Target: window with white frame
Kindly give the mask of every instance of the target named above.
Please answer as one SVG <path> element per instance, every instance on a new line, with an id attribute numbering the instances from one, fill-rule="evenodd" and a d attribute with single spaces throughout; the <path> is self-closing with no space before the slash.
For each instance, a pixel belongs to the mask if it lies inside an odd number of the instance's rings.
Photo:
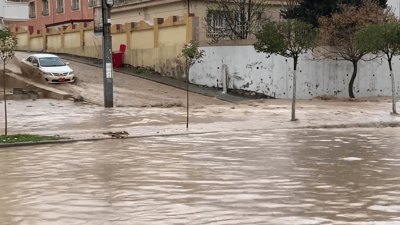
<path id="1" fill-rule="evenodd" d="M 79 10 L 80 6 L 79 8 L 79 2 L 81 1 L 77 0 L 73 0 L 71 1 L 72 5 L 72 9 L 75 10 Z"/>
<path id="2" fill-rule="evenodd" d="M 49 14 L 49 0 L 42 0 L 42 16 L 48 16 Z"/>
<path id="3" fill-rule="evenodd" d="M 64 0 L 56 0 L 57 2 L 56 9 L 57 13 L 63 13 L 64 11 Z"/>
<path id="4" fill-rule="evenodd" d="M 35 2 L 30 2 L 29 5 L 29 18 L 34 19 L 32 18 L 36 18 L 36 11 Z"/>

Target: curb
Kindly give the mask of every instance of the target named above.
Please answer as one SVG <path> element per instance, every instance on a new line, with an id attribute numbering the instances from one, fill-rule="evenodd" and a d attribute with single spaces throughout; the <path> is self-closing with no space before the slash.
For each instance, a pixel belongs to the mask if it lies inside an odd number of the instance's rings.
<path id="1" fill-rule="evenodd" d="M 64 91 L 51 87 L 45 85 L 41 83 L 27 79 L 24 79 L 24 77 L 17 74 L 13 72 L 9 72 L 7 73 L 6 73 L 8 81 L 9 86 L 11 86 L 14 88 L 22 88 L 28 86 L 32 86 L 37 91 L 42 93 L 41 95 L 37 95 L 36 99 L 43 98 L 55 99 L 59 100 L 63 100 L 68 98 L 72 95 Z M 7 94 L 7 100 L 17 100 L 24 99 L 21 94 L 15 94 L 13 91 L 13 94 Z M 4 100 L 4 95 L 1 95 L 0 100 Z M 33 99 L 29 97 L 28 97 L 27 99 Z M 25 96 L 29 96 L 29 93 L 28 95 Z"/>
<path id="2" fill-rule="evenodd" d="M 98 141 L 105 140 L 118 139 L 120 138 L 104 137 L 102 138 L 96 138 L 80 139 L 58 140 L 50 141 L 30 142 L 8 143 L 4 144 L 0 144 L 0 148 L 14 147 L 25 146 L 44 145 L 47 144 L 64 144 L 77 142 L 92 141 Z M 120 139 L 135 139 L 139 138 L 156 137 L 180 136 L 186 135 L 197 134 L 206 134 L 219 133 L 224 131 L 205 131 L 203 132 L 197 132 L 183 133 L 161 134 L 138 135 L 134 136 L 128 136 Z"/>
<path id="3" fill-rule="evenodd" d="M 360 123 L 340 124 L 325 125 L 313 126 L 307 126 L 301 128 L 303 129 L 331 129 L 350 128 L 393 128 L 400 127 L 400 122 L 369 122 L 367 123 Z"/>
<path id="4" fill-rule="evenodd" d="M 33 142 L 28 142 L 10 143 L 0 144 L 0 148 L 14 147 L 25 146 L 43 145 L 46 144 L 64 144 L 76 142 L 83 141 L 88 141 L 101 140 L 100 138 L 98 139 L 92 139 L 94 140 L 86 139 L 82 139 L 64 140 L 47 141 Z"/>
<path id="5" fill-rule="evenodd" d="M 132 76 L 161 84 L 176 88 L 182 90 L 186 91 L 186 89 L 182 88 L 177 85 L 173 85 L 166 83 L 153 79 L 146 77 L 138 75 L 140 74 L 133 73 L 129 73 L 127 72 L 114 69 L 112 70 L 115 72 L 116 72 L 127 75 Z M 189 92 L 195 93 L 198 94 L 209 97 L 215 97 L 220 100 L 225 101 L 232 103 L 239 101 L 248 100 L 246 99 L 239 100 L 233 101 L 227 100 L 224 96 L 228 95 L 226 94 L 210 95 L 211 94 L 197 92 L 192 90 L 189 87 Z M 62 58 L 67 59 L 74 62 L 83 64 L 99 68 L 102 68 L 102 66 L 97 65 L 89 63 L 83 62 L 67 57 L 62 56 Z"/>
<path id="6" fill-rule="evenodd" d="M 232 103 L 235 103 L 241 101 L 249 100 L 248 98 L 240 97 L 238 96 L 220 93 L 210 94 L 203 92 L 192 90 L 198 88 L 202 89 L 201 88 L 203 87 L 197 85 L 191 84 L 189 84 L 189 89 L 190 92 L 198 94 L 209 97 L 215 97 L 220 100 Z M 154 82 L 172 87 L 182 90 L 186 91 L 186 89 L 181 87 L 178 85 L 174 85 L 167 82 L 163 82 L 156 79 L 154 79 L 134 73 L 129 73 L 124 71 L 118 70 L 113 68 L 113 71 L 116 72 L 123 74 L 140 78 Z M 102 66 L 91 63 L 83 62 L 72 58 L 64 54 L 59 54 L 61 58 L 78 63 L 95 67 L 99 68 L 103 68 Z M 182 82 L 183 81 L 175 80 L 178 82 Z M 230 101 L 229 98 L 233 98 Z M 191 89 L 190 87 L 191 85 L 192 87 Z"/>
<path id="7" fill-rule="evenodd" d="M 372 122 L 368 123 L 357 123 L 343 124 L 321 125 L 313 126 L 291 127 L 274 128 L 254 129 L 235 129 L 229 130 L 230 132 L 249 131 L 257 131 L 286 130 L 315 129 L 315 130 L 322 129 L 337 129 L 360 128 L 395 128 L 400 127 L 400 122 Z M 106 140 L 119 139 L 120 138 L 105 137 L 100 138 L 77 139 L 61 140 L 52 141 L 32 142 L 25 142 L 4 144 L 0 144 L 0 149 L 3 148 L 25 146 L 29 146 L 51 144 L 65 144 L 78 142 L 91 141 L 97 141 Z M 224 132 L 228 132 L 225 130 L 218 131 L 214 131 L 192 132 L 179 133 L 163 134 L 154 134 L 142 135 L 128 136 L 120 139 L 133 139 L 155 137 L 163 137 L 180 136 L 198 134 L 216 134 Z"/>

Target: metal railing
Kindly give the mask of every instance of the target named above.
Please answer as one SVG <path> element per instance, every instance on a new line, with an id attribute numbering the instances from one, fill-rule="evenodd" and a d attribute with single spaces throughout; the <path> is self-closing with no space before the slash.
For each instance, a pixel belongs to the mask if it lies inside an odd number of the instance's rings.
<path id="1" fill-rule="evenodd" d="M 116 5 L 114 6 L 119 6 L 123 5 L 132 4 L 140 3 L 150 1 L 152 0 L 115 0 L 114 4 Z"/>
<path id="2" fill-rule="evenodd" d="M 235 32 L 230 29 L 221 27 L 215 28 L 210 28 L 210 27 L 206 29 L 206 38 L 209 39 L 227 40 L 238 39 L 256 39 L 256 38 L 255 34 L 261 29 L 261 25 L 257 26 L 256 25 L 254 29 L 247 29 L 248 25 L 238 25 L 235 30 L 237 32 Z"/>

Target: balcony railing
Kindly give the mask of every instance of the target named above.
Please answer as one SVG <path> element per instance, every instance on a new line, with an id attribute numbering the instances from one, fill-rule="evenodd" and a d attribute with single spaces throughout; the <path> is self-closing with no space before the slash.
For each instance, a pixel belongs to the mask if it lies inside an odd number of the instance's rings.
<path id="1" fill-rule="evenodd" d="M 151 1 L 155 1 L 153 0 L 115 0 L 114 2 L 115 6 L 128 5 L 134 4 L 143 3 Z"/>
<path id="2" fill-rule="evenodd" d="M 210 39 L 228 40 L 235 39 L 242 39 L 240 38 L 247 39 L 256 39 L 255 34 L 261 29 L 261 25 L 256 25 L 253 30 L 247 28 L 247 25 L 237 25 L 236 28 L 236 35 L 232 30 L 227 27 L 213 27 L 215 28 L 208 27 L 206 31 L 206 37 Z"/>
<path id="3" fill-rule="evenodd" d="M 18 2 L 10 1 L 6 1 L 3 3 L 3 7 L 0 8 L 0 15 L 6 20 L 22 21 L 29 20 L 29 11 L 28 2 Z"/>

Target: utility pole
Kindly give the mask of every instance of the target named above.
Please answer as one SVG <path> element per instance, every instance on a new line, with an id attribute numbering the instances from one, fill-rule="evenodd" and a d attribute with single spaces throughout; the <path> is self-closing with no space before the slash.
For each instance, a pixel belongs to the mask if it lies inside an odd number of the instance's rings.
<path id="1" fill-rule="evenodd" d="M 186 69 L 187 73 L 186 76 L 187 88 L 186 86 L 187 96 L 187 118 L 186 127 L 188 130 L 189 122 L 189 75 L 190 69 Z M 188 18 L 190 15 L 190 0 L 187 0 L 188 12 Z M 187 63 L 186 61 L 186 65 L 187 67 Z"/>
<path id="2" fill-rule="evenodd" d="M 104 102 L 105 108 L 113 108 L 113 76 L 112 53 L 112 48 L 111 25 L 111 9 L 114 3 L 114 0 L 102 0 L 102 11 L 103 33 L 103 72 L 104 94 Z"/>

